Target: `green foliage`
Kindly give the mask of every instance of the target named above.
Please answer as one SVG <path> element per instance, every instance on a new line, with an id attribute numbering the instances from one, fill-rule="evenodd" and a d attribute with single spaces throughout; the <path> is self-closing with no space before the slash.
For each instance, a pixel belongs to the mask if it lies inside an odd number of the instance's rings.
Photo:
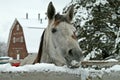
<path id="1" fill-rule="evenodd" d="M 96 51 L 100 50 L 103 52 L 101 52 L 94 57 L 89 59 L 105 59 L 107 57 L 112 56 L 110 55 L 120 54 L 120 0 L 103 0 L 107 3 L 102 2 L 102 0 L 80 0 L 79 3 L 74 4 L 75 6 L 75 15 L 76 15 L 74 20 L 74 24 L 77 28 L 78 32 L 78 38 L 80 39 L 85 38 L 79 42 L 80 46 L 84 52 L 85 51 L 86 51 L 85 54 L 86 55 L 90 54 L 93 50 L 97 50 Z M 81 8 L 81 7 L 85 8 L 88 12 L 88 17 L 84 19 L 80 16 L 84 16 L 80 14 L 82 13 L 77 10 Z M 84 21 L 85 21 L 85 23 L 82 27 L 81 25 L 81 22 Z M 97 2 L 100 2 L 98 5 Z M 92 18 L 90 16 L 91 14 Z"/>

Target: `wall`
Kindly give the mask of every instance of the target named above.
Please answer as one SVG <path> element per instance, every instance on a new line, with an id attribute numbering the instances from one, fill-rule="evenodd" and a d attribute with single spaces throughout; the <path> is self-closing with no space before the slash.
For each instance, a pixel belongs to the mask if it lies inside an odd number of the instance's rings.
<path id="1" fill-rule="evenodd" d="M 58 72 L 60 73 L 56 72 L 35 72 L 25 73 L 27 72 L 22 73 L 18 72 L 19 73 L 3 73 L 1 74 L 0 72 L 0 80 L 80 80 L 80 76 L 79 76 L 72 74 L 64 73 Z"/>
<path id="2" fill-rule="evenodd" d="M 102 77 L 98 76 L 94 77 L 90 77 L 86 79 L 83 78 L 81 79 L 81 75 L 71 74 L 66 73 L 62 72 L 28 72 L 30 73 L 26 72 L 20 72 L 16 73 L 15 71 L 15 73 L 7 72 L 2 72 L 4 73 L 0 73 L 0 80 L 116 80 L 120 80 L 120 72 L 105 73 Z"/>

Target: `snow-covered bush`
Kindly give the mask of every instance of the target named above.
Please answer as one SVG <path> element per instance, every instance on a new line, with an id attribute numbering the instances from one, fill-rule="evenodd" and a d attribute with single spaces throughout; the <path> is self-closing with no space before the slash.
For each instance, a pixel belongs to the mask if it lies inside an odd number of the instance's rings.
<path id="1" fill-rule="evenodd" d="M 116 57 L 116 56 L 120 55 L 120 1 L 118 0 L 73 0 L 63 9 L 63 13 L 65 13 L 71 5 L 74 5 L 74 12 L 75 18 L 74 16 L 73 22 L 75 26 L 77 29 L 78 36 L 80 47 L 81 47 L 84 52 L 85 50 L 85 56 L 92 54 L 94 54 L 94 56 L 90 56 L 90 59 L 105 59 L 107 57 L 112 56 Z M 96 53 L 97 51 L 97 55 Z"/>

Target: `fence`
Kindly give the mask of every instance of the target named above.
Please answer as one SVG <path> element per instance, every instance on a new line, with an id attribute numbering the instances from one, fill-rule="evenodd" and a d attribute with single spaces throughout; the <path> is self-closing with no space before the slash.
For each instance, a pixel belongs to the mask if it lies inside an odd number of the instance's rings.
<path id="1" fill-rule="evenodd" d="M 120 80 L 120 69 L 116 71 L 117 70 L 110 70 L 112 69 L 106 70 L 109 66 L 109 68 L 112 66 L 118 64 L 116 65 L 120 65 L 120 62 L 112 61 L 85 61 L 81 62 L 82 66 L 86 68 L 82 68 L 79 73 L 75 74 L 62 71 L 57 72 L 55 71 L 48 71 L 50 70 L 44 71 L 40 71 L 28 72 L 24 71 L 20 72 L 0 72 L 0 80 Z M 97 67 L 97 66 L 99 67 L 98 70 L 88 69 L 94 66 L 93 65 Z M 100 69 L 103 68 L 107 68 L 103 70 Z"/>

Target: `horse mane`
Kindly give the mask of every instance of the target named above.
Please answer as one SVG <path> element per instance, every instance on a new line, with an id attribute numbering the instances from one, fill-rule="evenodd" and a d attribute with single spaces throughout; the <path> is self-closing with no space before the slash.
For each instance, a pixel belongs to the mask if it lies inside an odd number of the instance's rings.
<path id="1" fill-rule="evenodd" d="M 41 58 L 42 54 L 43 42 L 45 30 L 44 31 L 41 37 L 41 40 L 39 49 L 38 54 L 34 62 L 33 63 L 33 64 L 38 63 L 40 63 Z"/>

